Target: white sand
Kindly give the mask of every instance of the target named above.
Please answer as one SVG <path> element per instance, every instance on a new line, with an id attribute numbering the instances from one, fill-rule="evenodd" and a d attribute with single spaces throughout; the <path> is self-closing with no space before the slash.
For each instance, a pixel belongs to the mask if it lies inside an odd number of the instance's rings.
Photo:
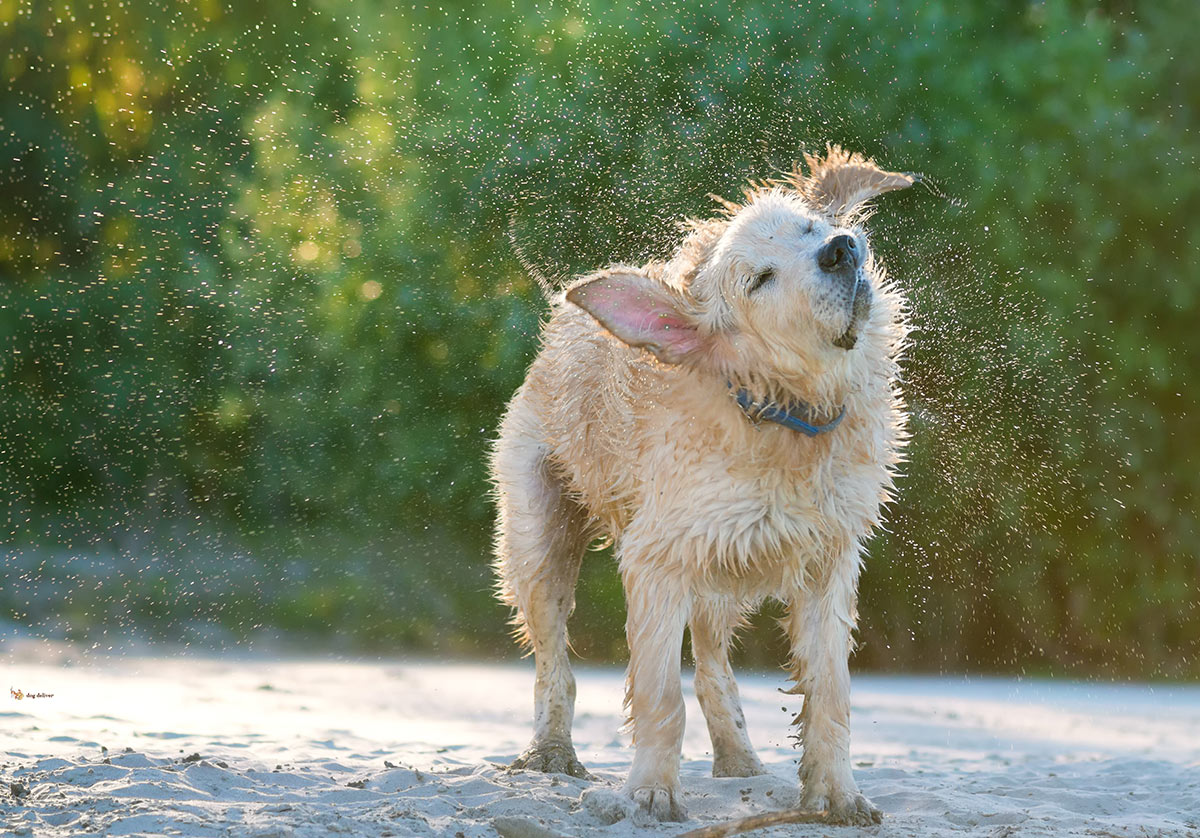
<path id="1" fill-rule="evenodd" d="M 528 740 L 532 677 L 530 666 L 136 658 L 86 659 L 72 665 L 16 662 L 9 656 L 2 688 L 53 693 L 53 698 L 4 699 L 0 718 L 7 741 L 0 769 L 0 817 L 6 835 L 363 836 L 497 836 L 497 825 L 509 837 L 662 835 L 794 804 L 795 753 L 786 735 L 797 698 L 778 694 L 782 674 L 745 674 L 742 683 L 750 732 L 772 774 L 763 778 L 714 780 L 709 775 L 707 734 L 690 691 L 683 774 L 689 823 L 647 826 L 622 814 L 618 789 L 631 758 L 626 736 L 619 734 L 622 675 L 614 669 L 583 669 L 580 674 L 576 740 L 580 758 L 598 777 L 597 782 L 503 770 Z M 858 676 L 854 681 L 853 756 L 860 785 L 886 815 L 875 830 L 783 825 L 757 835 L 1003 836 L 1200 836 L 1200 688 Z"/>

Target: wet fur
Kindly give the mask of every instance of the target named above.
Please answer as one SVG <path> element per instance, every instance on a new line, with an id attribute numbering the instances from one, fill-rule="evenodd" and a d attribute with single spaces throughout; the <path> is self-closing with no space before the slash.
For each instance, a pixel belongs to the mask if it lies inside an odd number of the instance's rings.
<path id="1" fill-rule="evenodd" d="M 498 504 L 496 563 L 502 599 L 514 608 L 519 637 L 534 651 L 536 666 L 534 740 L 513 766 L 585 775 L 570 742 L 575 688 L 567 655 L 566 628 L 582 553 L 596 536 L 614 538 L 628 607 L 627 634 L 630 650 L 626 704 L 636 750 L 625 791 L 649 814 L 663 820 L 684 818 L 678 769 L 684 710 L 679 675 L 683 628 L 690 623 L 697 693 L 713 742 L 715 776 L 747 776 L 764 770 L 750 746 L 727 653 L 733 630 L 767 596 L 786 602 L 795 691 L 803 693 L 801 778 L 804 807 L 827 811 L 832 822 L 872 824 L 880 814 L 858 791 L 849 762 L 849 671 L 862 545 L 879 521 L 904 439 L 905 413 L 896 379 L 906 334 L 903 299 L 870 255 L 862 269 L 875 295 L 851 352 L 831 344 L 849 323 L 846 296 L 815 268 L 811 253 L 836 230 L 860 237 L 863 201 L 913 182 L 911 177 L 881 170 L 870 161 L 832 148 L 781 182 L 754 184 L 716 218 L 690 222 L 687 236 L 671 259 L 638 267 L 616 266 L 578 280 L 553 300 L 540 351 L 505 414 L 491 463 Z M 828 416 L 845 404 L 845 419 L 835 431 L 812 439 L 774 424 L 754 425 L 733 401 L 727 381 L 780 401 L 800 397 Z M 747 276 L 765 264 L 780 265 L 768 298 L 747 292 Z M 649 305 L 644 316 L 629 316 L 630 306 Z"/>

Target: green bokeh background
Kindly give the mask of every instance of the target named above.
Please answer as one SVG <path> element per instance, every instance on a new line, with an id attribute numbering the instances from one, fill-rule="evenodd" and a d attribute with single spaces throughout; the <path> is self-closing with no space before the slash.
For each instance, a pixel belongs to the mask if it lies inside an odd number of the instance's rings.
<path id="1" fill-rule="evenodd" d="M 485 452 L 503 406 L 533 356 L 544 303 L 517 255 L 558 280 L 603 264 L 665 255 L 679 239 L 678 219 L 713 211 L 709 192 L 733 198 L 747 178 L 770 176 L 830 140 L 875 156 L 888 167 L 925 173 L 930 187 L 887 196 L 872 224 L 874 246 L 908 293 L 917 330 L 905 367 L 914 441 L 887 533 L 872 543 L 861 590 L 860 667 L 925 671 L 970 670 L 1145 678 L 1200 676 L 1200 541 L 1197 537 L 1200 233 L 1198 4 L 1194 2 L 590 3 L 220 2 L 7 0 L 0 4 L 0 531 L 5 546 L 0 637 L 42 636 L 124 647 L 131 641 L 450 655 L 512 655 L 503 609 L 491 600 Z M 613 562 L 600 554 L 587 563 L 573 627 L 575 649 L 593 663 L 622 659 L 622 605 Z M 743 662 L 774 666 L 782 653 L 767 612 L 745 636 Z"/>

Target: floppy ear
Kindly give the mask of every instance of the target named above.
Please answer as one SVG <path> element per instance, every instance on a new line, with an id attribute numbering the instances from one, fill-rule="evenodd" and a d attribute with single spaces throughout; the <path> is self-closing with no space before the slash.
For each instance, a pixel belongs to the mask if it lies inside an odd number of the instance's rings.
<path id="1" fill-rule="evenodd" d="M 824 159 L 807 153 L 803 156 L 810 170 L 807 177 L 797 171 L 788 179 L 815 209 L 834 217 L 840 216 L 883 193 L 908 187 L 921 179 L 918 174 L 888 172 L 878 167 L 874 161 L 856 153 L 850 153 L 835 145 L 828 145 Z"/>
<path id="2" fill-rule="evenodd" d="M 679 291 L 660 281 L 652 279 L 631 268 L 617 267 L 587 278 L 567 291 L 566 299 L 587 311 L 607 330 L 628 345 L 647 349 L 660 360 L 668 364 L 695 363 L 705 358 L 710 349 L 710 340 L 700 333 L 698 320 Z"/>

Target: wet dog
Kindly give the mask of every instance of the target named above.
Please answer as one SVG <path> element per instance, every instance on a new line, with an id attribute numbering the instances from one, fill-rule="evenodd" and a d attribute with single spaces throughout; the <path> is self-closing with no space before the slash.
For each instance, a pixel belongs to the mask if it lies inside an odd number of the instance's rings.
<path id="1" fill-rule="evenodd" d="M 878 524 L 904 439 L 905 413 L 897 385 L 898 359 L 906 338 L 903 299 L 872 254 L 863 228 L 868 200 L 910 185 L 914 176 L 881 170 L 873 161 L 831 147 L 782 180 L 753 184 L 714 219 L 688 222 L 688 234 L 670 260 L 637 267 L 616 265 L 575 281 L 554 299 L 539 353 L 504 416 L 491 464 L 498 504 L 496 563 L 502 599 L 514 608 L 519 635 L 534 651 L 536 666 L 534 738 L 513 767 L 586 776 L 570 741 L 575 687 L 568 659 L 566 625 L 582 556 L 589 542 L 602 535 L 614 539 L 627 603 L 628 666 L 626 705 L 636 750 L 624 792 L 659 821 L 685 818 L 678 771 L 685 710 L 679 681 L 684 627 L 689 626 L 696 666 L 695 689 L 712 737 L 715 777 L 764 773 L 749 741 L 728 654 L 732 634 L 744 616 L 769 596 L 786 603 L 794 691 L 805 694 L 801 714 L 803 807 L 827 812 L 830 822 L 871 824 L 881 813 L 858 790 L 849 759 L 849 668 L 863 542 Z"/>

